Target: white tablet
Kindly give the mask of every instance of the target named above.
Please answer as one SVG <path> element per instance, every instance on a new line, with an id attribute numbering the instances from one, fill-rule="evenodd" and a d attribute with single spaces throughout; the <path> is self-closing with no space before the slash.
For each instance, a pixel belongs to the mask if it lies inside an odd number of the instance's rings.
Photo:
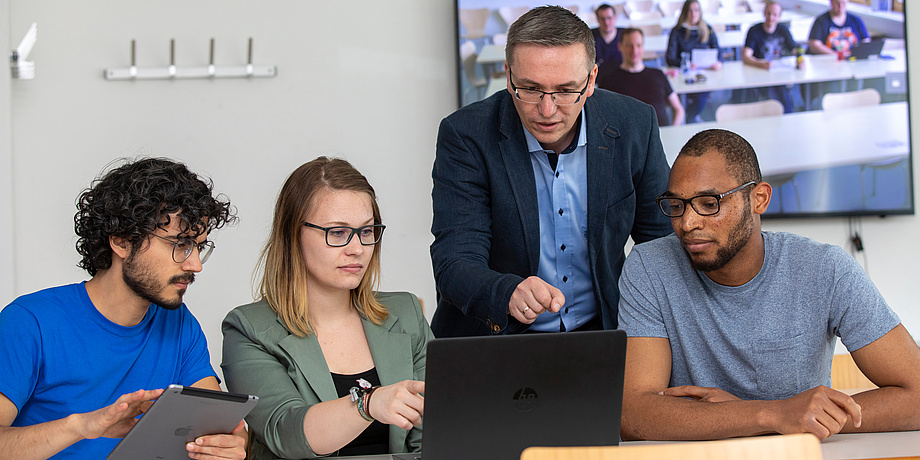
<path id="1" fill-rule="evenodd" d="M 146 412 L 106 458 L 110 460 L 165 459 L 188 459 L 186 444 L 201 436 L 213 434 L 230 433 L 258 402 L 258 397 L 175 385 L 170 385 Z"/>

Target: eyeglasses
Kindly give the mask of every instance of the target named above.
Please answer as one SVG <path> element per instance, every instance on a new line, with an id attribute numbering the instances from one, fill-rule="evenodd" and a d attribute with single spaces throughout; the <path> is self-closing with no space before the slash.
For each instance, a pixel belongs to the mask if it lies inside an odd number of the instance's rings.
<path id="1" fill-rule="evenodd" d="M 756 181 L 750 181 L 724 193 L 711 195 L 701 195 L 686 199 L 673 197 L 661 196 L 655 199 L 662 212 L 668 217 L 672 218 L 681 217 L 685 212 L 687 203 L 689 203 L 697 214 L 701 216 L 709 216 L 717 214 L 720 210 L 720 202 L 722 198 L 741 190 L 748 186 L 756 184 Z"/>
<path id="2" fill-rule="evenodd" d="M 215 247 L 214 243 L 210 241 L 205 241 L 198 244 L 193 238 L 183 237 L 175 239 L 166 238 L 156 234 L 151 233 L 150 235 L 165 241 L 173 245 L 172 258 L 176 263 L 181 263 L 188 259 L 194 249 L 198 250 L 200 261 L 203 265 L 207 261 L 212 252 Z"/>
<path id="3" fill-rule="evenodd" d="M 350 242 L 356 233 L 359 237 L 359 242 L 365 246 L 371 246 L 377 244 L 380 240 L 386 226 L 381 224 L 376 224 L 355 228 L 346 226 L 326 227 L 321 227 L 307 222 L 303 222 L 304 226 L 311 228 L 319 229 L 324 231 L 326 244 L 331 247 L 340 247 L 347 246 Z"/>
<path id="4" fill-rule="evenodd" d="M 571 105 L 578 103 L 581 97 L 586 91 L 590 82 L 590 72 L 585 87 L 580 91 L 565 91 L 547 92 L 531 88 L 519 88 L 513 83 L 511 71 L 509 67 L 509 81 L 517 99 L 523 102 L 535 104 L 540 103 L 545 95 L 550 95 L 553 102 L 558 106 Z"/>

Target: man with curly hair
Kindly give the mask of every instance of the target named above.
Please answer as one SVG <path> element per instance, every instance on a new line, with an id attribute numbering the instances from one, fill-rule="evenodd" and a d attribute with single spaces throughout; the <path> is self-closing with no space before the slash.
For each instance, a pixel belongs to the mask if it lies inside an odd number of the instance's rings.
<path id="1" fill-rule="evenodd" d="M 102 176 L 79 196 L 74 221 L 81 267 L 93 277 L 86 282 L 50 288 L 19 297 L 0 312 L 0 368 L 5 371 L 0 383 L 0 450 L 5 457 L 21 459 L 71 458 L 104 458 L 136 422 L 136 418 L 171 383 L 220 391 L 201 328 L 181 299 L 215 246 L 207 239 L 210 232 L 236 220 L 233 208 L 224 196 L 213 196 L 213 183 L 204 181 L 181 164 L 167 159 L 148 158 L 126 163 Z M 187 446 L 190 458 L 245 458 L 246 433 L 242 421 L 232 433 L 201 437 Z"/>

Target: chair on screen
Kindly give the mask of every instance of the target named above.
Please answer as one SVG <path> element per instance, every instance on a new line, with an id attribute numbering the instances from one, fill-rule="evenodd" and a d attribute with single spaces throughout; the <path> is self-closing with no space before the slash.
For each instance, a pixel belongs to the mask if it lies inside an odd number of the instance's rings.
<path id="1" fill-rule="evenodd" d="M 763 180 L 771 185 L 773 189 L 773 198 L 771 201 L 771 209 L 774 202 L 778 204 L 778 213 L 782 214 L 786 212 L 788 207 L 784 204 L 783 193 L 783 188 L 791 184 L 795 208 L 787 211 L 791 212 L 802 212 L 801 200 L 799 192 L 799 187 L 796 181 L 797 173 L 786 173 L 784 174 L 777 174 L 764 177 Z"/>
<path id="2" fill-rule="evenodd" d="M 476 51 L 476 46 L 474 42 L 467 40 L 460 45 L 460 50 L 461 64 L 467 81 L 469 85 L 467 89 L 475 92 L 473 101 L 482 98 L 481 90 L 487 86 L 489 82 L 485 77 L 477 75 L 477 59 L 478 55 Z"/>
<path id="3" fill-rule="evenodd" d="M 508 27 L 512 24 L 521 16 L 528 11 L 529 11 L 530 7 L 524 6 L 519 7 L 500 7 L 498 10 L 499 15 Z"/>
<path id="4" fill-rule="evenodd" d="M 896 157 L 886 158 L 860 165 L 860 178 L 862 186 L 863 209 L 882 209 L 909 208 L 910 183 L 909 162 L 907 156 L 898 156 Z"/>
<path id="5" fill-rule="evenodd" d="M 822 110 L 833 110 L 875 105 L 879 105 L 881 100 L 879 92 L 875 89 L 871 88 L 867 88 L 862 90 L 847 92 L 825 94 L 822 99 Z"/>
<path id="6" fill-rule="evenodd" d="M 749 103 L 727 104 L 723 104 L 718 107 L 715 113 L 716 122 L 723 122 L 744 119 L 773 116 L 783 116 L 783 106 L 779 101 L 772 99 Z"/>
<path id="7" fill-rule="evenodd" d="M 763 436 L 713 441 L 667 443 L 644 445 L 626 445 L 603 447 L 530 447 L 521 454 L 521 460 L 660 460 L 671 459 L 694 460 L 771 460 L 775 459 L 796 460 L 822 460 L 822 454 L 820 444 L 817 438 L 810 434 L 794 434 L 788 435 Z"/>
<path id="8" fill-rule="evenodd" d="M 662 15 L 667 18 L 677 18 L 682 8 L 684 1 L 660 1 L 657 6 Z"/>
<path id="9" fill-rule="evenodd" d="M 485 30 L 485 26 L 491 11 L 487 8 L 479 8 L 477 9 L 459 9 L 458 13 L 460 22 L 466 31 L 461 37 L 465 39 L 474 39 L 486 37 Z"/>
<path id="10" fill-rule="evenodd" d="M 831 373 L 831 388 L 839 390 L 861 390 L 877 388 L 860 370 L 850 354 L 840 354 L 833 357 Z"/>
<path id="11" fill-rule="evenodd" d="M 655 2 L 651 0 L 633 0 L 625 2 L 626 11 L 630 19 L 637 19 L 633 17 L 633 13 L 645 13 L 650 12 L 656 10 L 655 6 Z"/>

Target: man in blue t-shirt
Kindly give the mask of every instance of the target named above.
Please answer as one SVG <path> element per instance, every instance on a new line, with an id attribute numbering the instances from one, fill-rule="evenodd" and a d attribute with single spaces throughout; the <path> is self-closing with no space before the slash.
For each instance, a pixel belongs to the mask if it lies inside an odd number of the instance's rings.
<path id="1" fill-rule="evenodd" d="M 212 186 L 180 164 L 166 159 L 149 158 L 126 163 L 98 179 L 79 196 L 74 221 L 81 267 L 93 277 L 86 282 L 47 289 L 19 297 L 0 311 L 0 368 L 5 371 L 0 383 L 0 450 L 5 458 L 104 458 L 166 386 L 173 383 L 220 391 L 217 377 L 211 366 L 204 333 L 181 299 L 215 246 L 207 239 L 210 232 L 236 220 L 228 200 L 212 197 Z M 186 446 L 191 458 L 245 458 L 246 433 L 242 420 L 232 433 L 201 437 Z"/>
<path id="2" fill-rule="evenodd" d="M 848 13 L 846 9 L 848 0 L 830 0 L 830 10 L 816 18 L 809 33 L 809 54 L 833 54 L 841 52 L 846 56 L 850 55 L 850 50 L 857 42 L 870 40 L 866 26 L 858 16 Z"/>
<path id="3" fill-rule="evenodd" d="M 676 234 L 635 246 L 627 259 L 620 280 L 619 326 L 629 335 L 623 400 L 622 439 L 687 440 L 714 439 L 772 433 L 811 433 L 822 439 L 839 432 L 920 430 L 920 349 L 860 266 L 840 248 L 792 234 L 761 231 L 760 216 L 768 209 L 772 188 L 762 178 L 754 150 L 742 137 L 728 131 L 714 129 L 697 134 L 682 148 L 672 167 L 667 191 L 656 200 L 664 214 L 670 218 Z M 829 387 L 831 362 L 838 336 L 863 373 L 880 388 L 849 396 Z"/>
<path id="4" fill-rule="evenodd" d="M 789 30 L 786 26 L 778 23 L 782 12 L 780 4 L 773 1 L 767 1 L 764 7 L 764 22 L 754 25 L 748 30 L 742 52 L 743 64 L 767 70 L 774 66 L 774 61 L 783 56 L 793 53 L 797 45 Z M 776 86 L 772 87 L 759 88 L 760 99 L 775 99 L 783 104 L 785 113 L 792 113 L 794 108 L 790 88 L 786 86 Z"/>

